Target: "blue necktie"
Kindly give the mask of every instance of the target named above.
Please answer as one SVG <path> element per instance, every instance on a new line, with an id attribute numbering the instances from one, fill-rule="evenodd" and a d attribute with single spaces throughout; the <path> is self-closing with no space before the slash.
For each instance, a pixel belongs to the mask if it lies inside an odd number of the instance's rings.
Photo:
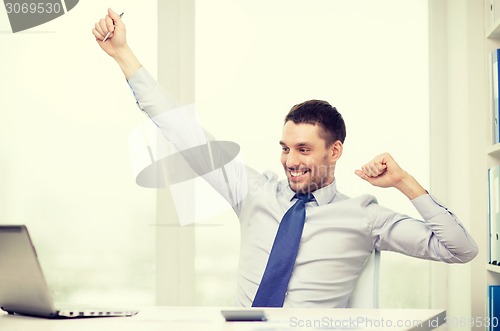
<path id="1" fill-rule="evenodd" d="M 309 194 L 296 194 L 297 201 L 284 215 L 278 229 L 271 251 L 265 271 L 253 302 L 252 307 L 282 307 L 297 254 L 305 220 L 305 204 L 315 198 Z"/>

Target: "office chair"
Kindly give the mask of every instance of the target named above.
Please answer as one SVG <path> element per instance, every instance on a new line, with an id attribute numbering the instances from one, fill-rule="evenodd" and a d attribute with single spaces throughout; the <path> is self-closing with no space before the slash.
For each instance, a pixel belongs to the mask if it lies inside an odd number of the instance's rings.
<path id="1" fill-rule="evenodd" d="M 378 308 L 379 273 L 380 263 L 380 252 L 375 250 L 374 250 L 366 261 L 363 269 L 355 285 L 355 287 L 351 295 L 348 306 L 350 308 Z"/>

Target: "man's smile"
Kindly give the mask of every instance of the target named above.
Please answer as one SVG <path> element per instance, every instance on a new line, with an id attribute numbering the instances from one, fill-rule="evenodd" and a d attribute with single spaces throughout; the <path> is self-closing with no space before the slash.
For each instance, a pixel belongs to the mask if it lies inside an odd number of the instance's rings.
<path id="1" fill-rule="evenodd" d="M 309 169 L 288 169 L 288 171 L 292 180 L 300 180 L 303 176 L 309 172 Z"/>

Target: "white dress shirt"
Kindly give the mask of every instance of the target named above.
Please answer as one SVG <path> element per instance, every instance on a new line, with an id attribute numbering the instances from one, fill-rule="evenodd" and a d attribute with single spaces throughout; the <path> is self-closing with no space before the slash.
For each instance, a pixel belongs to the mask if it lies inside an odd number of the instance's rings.
<path id="1" fill-rule="evenodd" d="M 379 205 L 373 196 L 367 195 L 351 198 L 339 192 L 335 182 L 312 193 L 316 199 L 306 205 L 306 219 L 298 254 L 283 307 L 346 307 L 351 293 L 365 261 L 373 250 L 398 252 L 414 257 L 452 263 L 466 263 L 477 255 L 477 245 L 455 216 L 429 194 L 423 195 L 411 201 L 421 216 L 422 220 L 392 211 Z M 233 207 L 239 218 L 241 227 L 241 243 L 238 276 L 238 289 L 236 305 L 250 307 L 259 286 L 281 218 L 294 201 L 290 201 L 294 194 L 286 180 L 279 181 L 275 173 L 259 173 L 235 160 L 220 168 L 210 168 L 214 161 L 195 155 L 190 155 L 188 160 L 195 171 L 205 174 L 207 169 L 213 170 L 203 176 Z M 177 107 L 167 93 L 150 75 L 145 68 L 141 68 L 128 81 L 134 93 L 138 105 L 156 123 L 163 135 L 181 151 L 204 144 L 214 139 L 198 125 L 189 106 Z"/>

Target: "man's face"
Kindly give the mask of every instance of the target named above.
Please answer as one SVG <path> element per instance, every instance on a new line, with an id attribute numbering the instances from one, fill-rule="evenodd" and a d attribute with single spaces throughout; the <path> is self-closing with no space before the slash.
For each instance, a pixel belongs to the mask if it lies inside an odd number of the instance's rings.
<path id="1" fill-rule="evenodd" d="M 281 161 L 292 190 L 301 193 L 311 192 L 328 185 L 333 182 L 336 160 L 340 157 L 342 150 L 342 145 L 340 141 L 336 141 L 332 146 L 327 147 L 324 140 L 320 135 L 322 128 L 317 125 L 306 123 L 301 123 L 297 124 L 292 121 L 287 121 L 283 129 L 282 139 L 280 143 L 282 147 Z"/>

